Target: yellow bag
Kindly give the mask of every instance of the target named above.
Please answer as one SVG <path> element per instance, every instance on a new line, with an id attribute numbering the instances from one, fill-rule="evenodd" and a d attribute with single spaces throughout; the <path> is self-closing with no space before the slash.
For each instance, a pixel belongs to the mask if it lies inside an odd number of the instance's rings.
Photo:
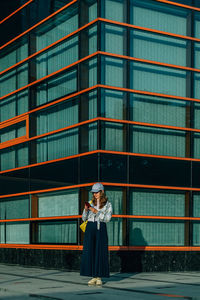
<path id="1" fill-rule="evenodd" d="M 85 221 L 80 225 L 80 229 L 84 232 L 86 231 L 87 222 L 89 221 Z"/>

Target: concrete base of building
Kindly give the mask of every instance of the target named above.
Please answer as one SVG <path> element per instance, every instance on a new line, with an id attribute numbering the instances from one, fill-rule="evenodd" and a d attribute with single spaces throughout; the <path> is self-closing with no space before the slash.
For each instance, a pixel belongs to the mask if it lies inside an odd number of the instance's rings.
<path id="1" fill-rule="evenodd" d="M 110 251 L 110 272 L 155 272 L 178 271 L 200 271 L 200 252 L 190 251 L 139 251 Z M 58 269 L 63 269 L 71 271 L 78 271 L 80 268 L 80 260 L 82 251 L 50 250 L 26 249 L 13 248 L 0 248 L 0 263 L 12 264 L 16 264 L 24 266 L 31 266 Z"/>

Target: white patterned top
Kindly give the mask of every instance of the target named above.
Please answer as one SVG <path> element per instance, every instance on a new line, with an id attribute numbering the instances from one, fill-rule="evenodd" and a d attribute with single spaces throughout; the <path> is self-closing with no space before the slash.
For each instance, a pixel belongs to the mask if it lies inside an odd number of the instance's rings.
<path id="1" fill-rule="evenodd" d="M 103 208 L 100 209 L 99 208 L 97 213 L 93 213 L 93 212 L 89 210 L 87 212 L 85 209 L 83 210 L 82 219 L 84 221 L 88 220 L 88 221 L 92 222 L 96 222 L 100 224 L 100 222 L 105 222 L 105 223 L 109 222 L 112 216 L 112 206 L 110 202 L 108 200 L 107 202 Z M 90 205 L 96 209 L 97 209 L 97 206 L 95 206 L 92 204 Z M 99 225 L 98 228 L 99 230 Z"/>

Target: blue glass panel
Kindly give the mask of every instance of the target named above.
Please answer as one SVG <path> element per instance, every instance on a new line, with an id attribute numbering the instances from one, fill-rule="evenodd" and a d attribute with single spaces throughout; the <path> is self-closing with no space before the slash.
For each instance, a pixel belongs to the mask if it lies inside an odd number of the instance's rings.
<path id="1" fill-rule="evenodd" d="M 38 226 L 38 242 L 41 243 L 49 243 L 53 244 L 60 243 L 77 243 L 77 221 L 61 221 L 59 222 L 47 222 L 39 223 Z"/>
<path id="2" fill-rule="evenodd" d="M 178 96 L 186 97 L 186 78 L 187 72 L 182 70 L 178 70 L 173 68 L 167 68 L 148 64 L 134 63 L 131 62 L 130 65 L 131 69 L 130 73 L 130 80 L 131 88 L 137 90 L 153 92 Z"/>
<path id="3" fill-rule="evenodd" d="M 182 127 L 186 127 L 186 107 L 188 107 L 191 105 L 188 102 L 179 100 L 162 98 L 136 94 L 130 94 L 130 116 L 131 120 L 141 122 L 160 124 L 167 125 Z"/>
<path id="4" fill-rule="evenodd" d="M 161 155 L 181 157 L 185 157 L 185 132 L 172 130 L 163 129 L 147 127 L 132 126 L 130 127 L 131 135 L 131 152 L 136 153 L 143 153 L 157 155 Z"/>
<path id="5" fill-rule="evenodd" d="M 129 221 L 130 231 L 129 233 L 130 245 L 139 246 L 184 246 L 184 237 L 185 227 L 183 222 L 163 221 L 164 220 L 158 221 L 143 221 L 133 220 Z"/>
<path id="6" fill-rule="evenodd" d="M 148 0 L 143 1 L 139 0 L 130 0 L 131 6 L 131 23 L 138 26 L 145 27 L 172 33 L 183 35 L 187 35 L 187 16 L 189 12 L 188 10 L 183 8 L 165 4 L 154 1 Z"/>
<path id="7" fill-rule="evenodd" d="M 167 216 L 171 216 L 184 217 L 185 215 L 185 193 L 177 192 L 160 191 L 144 190 L 131 190 L 130 197 L 130 208 L 129 213 L 133 215 Z"/>
<path id="8" fill-rule="evenodd" d="M 187 41 L 182 39 L 176 39 L 171 37 L 140 31 L 133 30 L 135 31 L 131 31 L 130 40 L 130 56 L 143 59 L 156 61 L 166 63 L 177 65 L 186 66 L 186 53 Z"/>

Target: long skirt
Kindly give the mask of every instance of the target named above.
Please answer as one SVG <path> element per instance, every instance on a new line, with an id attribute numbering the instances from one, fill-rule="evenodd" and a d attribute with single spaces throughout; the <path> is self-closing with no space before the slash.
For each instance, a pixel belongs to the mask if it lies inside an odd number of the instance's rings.
<path id="1" fill-rule="evenodd" d="M 88 222 L 85 233 L 83 247 L 83 251 L 81 261 L 80 275 L 84 276 L 97 277 L 109 277 L 109 271 L 108 250 L 108 237 L 107 232 L 106 223 L 102 222 L 100 224 L 100 230 L 97 229 L 97 222 Z"/>

